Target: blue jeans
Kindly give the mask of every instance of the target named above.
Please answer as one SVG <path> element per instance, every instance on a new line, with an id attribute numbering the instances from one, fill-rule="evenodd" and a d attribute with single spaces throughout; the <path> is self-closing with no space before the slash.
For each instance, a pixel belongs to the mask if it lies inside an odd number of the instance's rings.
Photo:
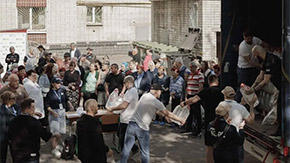
<path id="1" fill-rule="evenodd" d="M 141 129 L 136 122 L 129 122 L 129 124 L 128 124 L 125 136 L 125 140 L 124 145 L 121 156 L 120 163 L 127 163 L 127 162 L 131 149 L 135 143 L 135 138 L 139 139 L 138 140 L 141 152 L 141 162 L 144 163 L 149 163 L 150 155 L 149 157 L 149 152 L 150 136 L 149 131 Z"/>

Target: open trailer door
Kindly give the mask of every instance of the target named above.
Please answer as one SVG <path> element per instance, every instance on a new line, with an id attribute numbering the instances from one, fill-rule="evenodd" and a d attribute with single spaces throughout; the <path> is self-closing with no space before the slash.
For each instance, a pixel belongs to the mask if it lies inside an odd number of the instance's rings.
<path id="1" fill-rule="evenodd" d="M 290 2 L 286 0 L 222 0 L 221 41 L 222 54 L 221 67 L 222 67 L 221 82 L 222 87 L 229 85 L 237 88 L 237 72 L 238 48 L 243 39 L 242 34 L 245 29 L 250 28 L 253 34 L 269 44 L 271 49 L 280 49 L 283 66 L 282 70 L 283 78 L 282 83 L 283 87 L 282 92 L 282 117 L 283 139 L 273 139 L 269 134 L 275 131 L 277 126 L 274 127 L 270 126 L 261 126 L 258 121 L 258 116 L 254 125 L 250 125 L 245 128 L 246 135 L 245 150 L 261 161 L 264 162 L 272 162 L 276 161 L 283 162 L 288 162 L 288 148 L 290 144 L 290 76 Z"/>

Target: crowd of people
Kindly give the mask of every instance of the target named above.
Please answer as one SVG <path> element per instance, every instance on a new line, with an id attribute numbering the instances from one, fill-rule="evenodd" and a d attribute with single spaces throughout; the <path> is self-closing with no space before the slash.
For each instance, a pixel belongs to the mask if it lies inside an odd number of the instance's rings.
<path id="1" fill-rule="evenodd" d="M 188 68 L 184 65 L 182 56 L 174 59 L 173 65 L 169 70 L 165 55 L 156 58 L 151 50 L 147 50 L 144 60 L 137 56 L 138 50 L 134 49 L 132 53 L 133 60 L 121 64 L 111 63 L 108 57 L 98 59 L 91 48 L 87 48 L 87 54 L 82 54 L 73 42 L 69 51 L 63 54 L 63 58 L 50 54 L 42 45 L 38 46 L 38 55 L 32 47 L 24 60 L 24 65 L 18 65 L 19 57 L 14 47 L 9 48 L 11 53 L 6 56 L 7 71 L 0 81 L 0 95 L 1 99 L 0 120 L 0 138 L 1 148 L 0 162 L 5 163 L 9 146 L 13 162 L 35 163 L 39 162 L 40 137 L 45 141 L 51 139 L 52 147 L 51 151 L 54 156 L 59 158 L 62 151 L 62 137 L 66 132 L 66 111 L 75 111 L 82 106 L 86 112 L 78 121 L 76 133 L 78 138 L 78 157 L 83 163 L 94 162 L 106 162 L 106 158 L 112 154 L 111 150 L 105 145 L 100 122 L 94 118 L 99 109 L 105 109 L 106 100 L 113 91 L 117 88 L 124 101 L 118 106 L 106 108 L 110 112 L 122 109 L 118 131 L 119 143 L 122 151 L 120 162 L 124 163 L 128 160 L 130 152 L 135 153 L 141 151 L 141 161 L 145 163 L 149 162 L 149 131 L 151 122 L 162 125 L 166 123 L 171 123 L 171 127 L 176 128 L 177 124 L 171 122 L 176 119 L 182 125 L 180 133 L 186 133 L 196 137 L 201 137 L 203 127 L 205 130 L 204 137 L 207 154 L 207 163 L 243 162 L 243 147 L 244 135 L 243 128 L 246 123 L 251 123 L 255 120 L 254 107 L 255 98 L 247 104 L 240 95 L 239 91 L 235 91 L 233 87 L 227 86 L 222 89 L 219 84 L 220 78 L 220 67 L 212 62 L 194 60 L 190 62 Z M 279 81 L 275 80 L 278 62 L 276 58 L 265 51 L 263 47 L 258 45 L 263 43 L 248 33 L 244 33 L 245 42 L 241 43 L 241 59 L 243 63 L 237 66 L 245 66 L 248 60 L 254 66 L 261 67 L 261 72 L 256 81 L 251 78 L 248 83 L 244 76 L 248 67 L 239 67 L 238 71 L 239 77 L 239 83 L 243 82 L 254 86 L 246 93 L 252 93 L 262 88 L 270 80 L 280 91 Z M 172 113 L 178 105 L 189 108 L 190 113 L 186 120 Z M 248 58 L 252 56 L 260 60 L 257 64 Z M 135 145 L 136 138 L 139 142 L 139 146 Z M 4 67 L 0 65 L 0 75 Z M 204 108 L 204 121 L 201 113 Z M 250 106 L 248 111 L 244 105 Z M 170 112 L 166 107 L 171 108 Z"/>

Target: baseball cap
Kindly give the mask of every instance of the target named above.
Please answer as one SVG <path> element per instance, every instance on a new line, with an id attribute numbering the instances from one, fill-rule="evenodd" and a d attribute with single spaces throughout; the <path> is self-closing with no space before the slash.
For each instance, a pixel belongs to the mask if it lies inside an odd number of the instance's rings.
<path id="1" fill-rule="evenodd" d="M 151 90 L 162 90 L 162 88 L 160 84 L 156 83 L 154 83 L 153 85 L 152 83 Z"/>
<path id="2" fill-rule="evenodd" d="M 227 114 L 231 108 L 231 105 L 230 105 L 223 101 L 224 102 L 220 102 L 218 106 L 217 105 L 215 112 L 216 112 L 216 116 L 217 115 L 223 116 Z"/>
<path id="3" fill-rule="evenodd" d="M 230 86 L 227 86 L 222 90 L 222 94 L 223 93 L 225 97 L 234 97 L 235 95 L 236 94 L 234 89 Z"/>
<path id="4" fill-rule="evenodd" d="M 89 47 L 85 50 L 93 50 L 93 49 Z"/>
<path id="5" fill-rule="evenodd" d="M 59 83 L 57 84 L 61 83 L 61 79 L 57 77 L 54 77 L 51 82 L 52 83 Z"/>

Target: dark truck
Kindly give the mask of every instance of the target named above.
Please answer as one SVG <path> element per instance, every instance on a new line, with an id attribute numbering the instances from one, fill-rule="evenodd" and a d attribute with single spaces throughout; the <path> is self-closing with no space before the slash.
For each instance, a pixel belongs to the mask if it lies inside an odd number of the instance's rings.
<path id="1" fill-rule="evenodd" d="M 289 0 L 221 0 L 222 4 L 221 23 L 221 47 L 220 64 L 222 65 L 221 84 L 222 87 L 229 85 L 237 88 L 237 75 L 238 47 L 243 39 L 242 34 L 245 29 L 248 28 L 253 32 L 254 36 L 258 37 L 269 44 L 270 51 L 280 51 L 282 60 L 282 119 L 282 124 L 283 131 L 281 139 L 277 139 L 270 136 L 276 129 L 278 125 L 266 126 L 262 126 L 259 117 L 257 116 L 254 124 L 247 125 L 245 128 L 246 133 L 245 150 L 263 162 L 288 162 L 289 153 L 288 152 L 290 144 L 290 101 L 289 97 L 290 91 L 290 82 L 289 78 L 290 72 L 290 4 Z"/>

